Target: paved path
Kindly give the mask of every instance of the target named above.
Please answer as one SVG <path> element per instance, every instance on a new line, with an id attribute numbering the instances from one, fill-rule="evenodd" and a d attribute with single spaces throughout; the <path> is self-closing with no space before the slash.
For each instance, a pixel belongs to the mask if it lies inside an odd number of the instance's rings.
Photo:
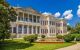
<path id="1" fill-rule="evenodd" d="M 70 46 L 58 49 L 56 50 L 80 50 L 80 43 L 77 43 L 77 44 Z"/>

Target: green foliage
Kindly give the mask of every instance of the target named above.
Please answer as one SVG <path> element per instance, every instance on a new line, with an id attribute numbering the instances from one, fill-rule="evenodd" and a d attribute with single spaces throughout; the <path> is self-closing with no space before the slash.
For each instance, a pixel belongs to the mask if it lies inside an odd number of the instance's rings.
<path id="1" fill-rule="evenodd" d="M 64 41 L 66 42 L 70 42 L 74 40 L 75 36 L 73 36 L 70 34 L 64 36 Z"/>
<path id="2" fill-rule="evenodd" d="M 75 27 L 71 29 L 70 33 L 73 34 L 80 34 L 80 23 L 77 23 Z"/>
<path id="3" fill-rule="evenodd" d="M 10 22 L 17 20 L 16 19 L 16 15 L 17 15 L 13 8 L 12 8 L 6 5 L 9 5 L 5 2 L 3 1 L 5 0 L 1 0 L 0 3 L 1 3 L 0 6 L 0 39 L 3 40 L 10 37 L 10 30 L 9 32 L 10 28 Z M 13 17 L 14 17 L 14 18 L 13 19 Z"/>
<path id="4" fill-rule="evenodd" d="M 80 41 L 80 35 L 79 34 L 76 38 L 76 41 Z"/>
<path id="5" fill-rule="evenodd" d="M 41 35 L 41 38 L 45 38 L 46 36 L 45 35 Z"/>
<path id="6" fill-rule="evenodd" d="M 36 41 L 38 36 L 36 35 L 27 35 L 29 36 L 25 36 L 24 39 L 24 40 L 29 42 L 30 43 L 34 42 L 35 41 Z"/>
<path id="7" fill-rule="evenodd" d="M 72 28 L 70 25 L 67 25 L 67 31 L 70 31 Z"/>
<path id="8" fill-rule="evenodd" d="M 64 36 L 60 35 L 55 36 L 59 39 L 63 39 L 63 37 Z"/>
<path id="9" fill-rule="evenodd" d="M 76 34 L 72 34 L 70 35 L 74 36 L 76 41 L 80 41 L 80 34 L 74 33 Z"/>

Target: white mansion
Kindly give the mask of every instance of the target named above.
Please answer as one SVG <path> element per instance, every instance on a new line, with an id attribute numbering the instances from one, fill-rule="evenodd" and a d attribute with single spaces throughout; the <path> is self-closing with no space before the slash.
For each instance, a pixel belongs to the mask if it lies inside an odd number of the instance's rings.
<path id="1" fill-rule="evenodd" d="M 26 9 L 22 8 L 15 8 L 16 12 L 18 15 L 15 17 L 17 17 L 16 22 L 10 22 L 11 24 L 11 32 L 13 35 L 14 33 L 16 38 L 20 38 L 26 35 L 34 34 L 38 34 L 39 36 L 43 34 L 47 36 L 45 37 L 53 37 L 59 34 L 63 35 L 66 34 L 67 34 L 67 25 L 66 20 L 57 18 L 50 14 L 44 14 L 40 13 L 35 10 L 31 8 L 24 8 Z"/>

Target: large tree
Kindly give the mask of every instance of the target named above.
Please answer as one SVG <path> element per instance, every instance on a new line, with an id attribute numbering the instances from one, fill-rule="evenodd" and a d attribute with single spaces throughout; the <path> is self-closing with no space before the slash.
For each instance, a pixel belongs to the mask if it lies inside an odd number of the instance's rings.
<path id="1" fill-rule="evenodd" d="M 77 23 L 75 27 L 76 33 L 80 34 L 80 23 Z"/>
<path id="2" fill-rule="evenodd" d="M 9 38 L 10 36 L 10 30 L 9 32 L 10 28 L 10 22 L 14 22 L 16 19 L 16 13 L 12 7 L 10 7 L 8 3 L 3 0 L 0 0 L 0 39 L 4 40 L 5 38 Z"/>
<path id="3" fill-rule="evenodd" d="M 80 23 L 77 23 L 74 28 L 73 26 L 70 31 L 71 34 L 80 34 Z"/>
<path id="4" fill-rule="evenodd" d="M 71 31 L 72 27 L 69 25 L 67 25 L 67 31 Z"/>

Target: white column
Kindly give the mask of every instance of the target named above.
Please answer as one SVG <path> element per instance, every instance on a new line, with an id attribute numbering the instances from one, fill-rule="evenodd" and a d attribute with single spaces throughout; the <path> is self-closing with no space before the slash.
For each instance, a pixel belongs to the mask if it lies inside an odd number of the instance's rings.
<path id="1" fill-rule="evenodd" d="M 34 34 L 33 31 L 33 25 L 32 28 L 32 34 Z"/>
<path id="2" fill-rule="evenodd" d="M 18 17 L 17 15 L 17 20 L 15 21 L 18 21 Z"/>
<path id="3" fill-rule="evenodd" d="M 24 25 L 22 25 L 22 34 L 24 34 Z"/>
<path id="4" fill-rule="evenodd" d="M 29 34 L 29 26 L 27 26 L 27 34 Z"/>
<path id="5" fill-rule="evenodd" d="M 17 39 L 18 37 L 18 24 L 16 29 L 17 31 Z"/>
<path id="6" fill-rule="evenodd" d="M 50 26 L 49 28 L 50 22 L 49 24 L 50 20 L 48 18 L 48 34 L 47 35 L 49 38 L 50 34 Z"/>
<path id="7" fill-rule="evenodd" d="M 36 17 L 36 24 L 37 22 L 37 15 Z"/>
<path id="8" fill-rule="evenodd" d="M 39 30 L 40 28 L 39 32 L 40 38 L 42 34 L 41 33 L 41 25 L 40 27 Z"/>
<path id="9" fill-rule="evenodd" d="M 19 12 L 16 14 L 18 14 L 17 17 L 17 22 L 18 20 Z"/>
<path id="10" fill-rule="evenodd" d="M 29 12 L 28 14 L 28 23 L 29 21 Z"/>

